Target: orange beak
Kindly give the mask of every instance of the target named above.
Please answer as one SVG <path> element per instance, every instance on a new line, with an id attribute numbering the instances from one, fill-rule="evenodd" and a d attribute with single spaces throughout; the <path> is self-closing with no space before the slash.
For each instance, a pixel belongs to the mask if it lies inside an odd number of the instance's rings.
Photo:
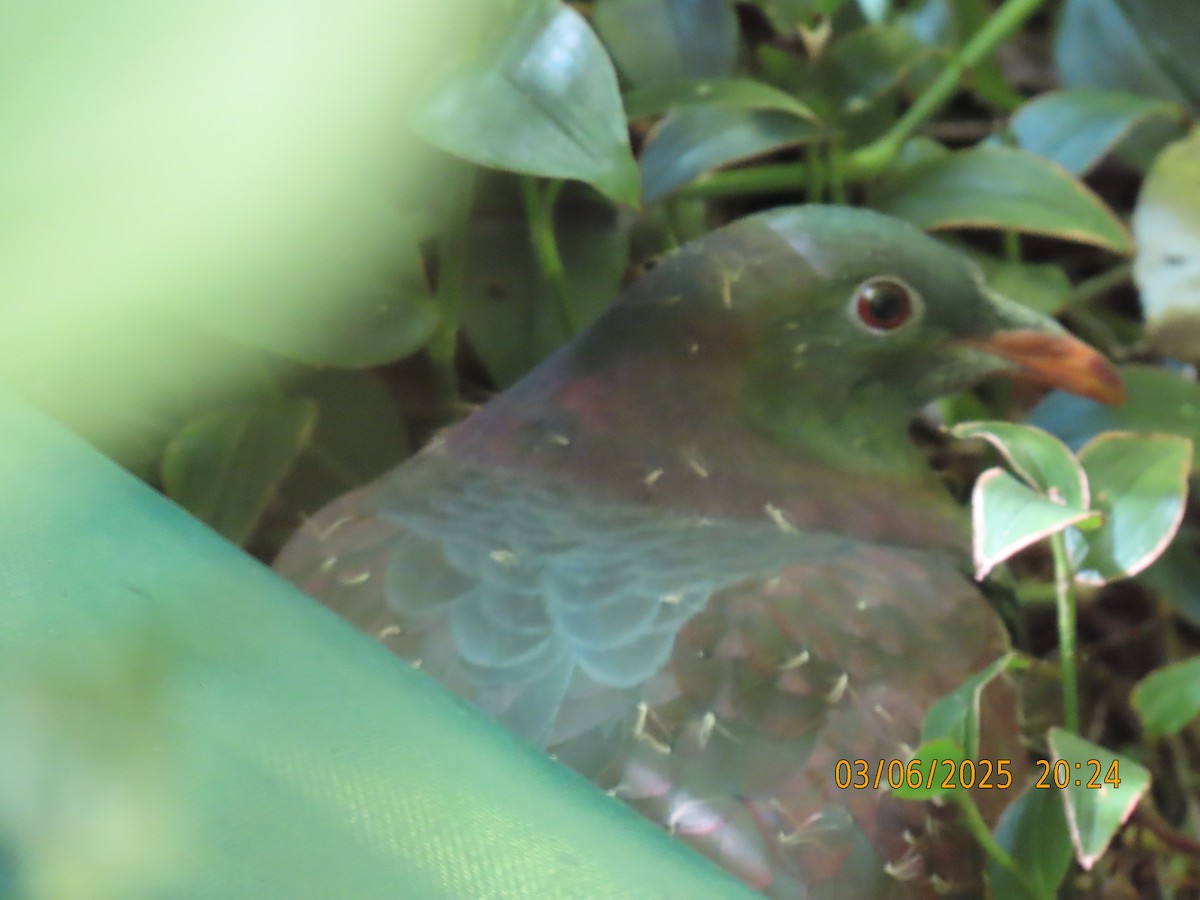
<path id="1" fill-rule="evenodd" d="M 1060 389 L 1107 404 L 1122 404 L 1126 398 L 1125 388 L 1114 366 L 1101 353 L 1067 333 L 1056 334 L 1030 330 L 1008 330 L 985 337 L 964 339 L 964 343 L 1012 363 L 1017 367 L 1016 375 L 1041 384 Z"/>

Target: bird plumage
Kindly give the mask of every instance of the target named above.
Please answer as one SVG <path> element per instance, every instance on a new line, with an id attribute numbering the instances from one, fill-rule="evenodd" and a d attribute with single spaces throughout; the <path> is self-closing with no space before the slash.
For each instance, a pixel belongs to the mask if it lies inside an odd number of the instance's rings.
<path id="1" fill-rule="evenodd" d="M 772 896 L 918 896 L 934 888 L 977 890 L 978 867 L 970 843 L 944 820 L 950 812 L 834 784 L 837 761 L 905 759 L 931 703 L 1005 652 L 1004 631 L 969 576 L 966 520 L 906 438 L 906 421 L 922 403 L 1011 365 L 1026 343 L 1001 358 L 985 349 L 994 334 L 1036 333 L 1064 352 L 1064 386 L 1103 395 L 1114 391 L 1110 370 L 1048 320 L 988 294 L 974 270 L 956 253 L 904 224 L 861 210 L 806 206 L 751 216 L 682 248 L 628 289 L 590 329 L 394 472 L 336 502 L 306 523 L 278 560 L 279 571 L 459 694 Z M 1023 764 L 1011 695 L 1001 683 L 989 689 L 980 756 Z M 997 790 L 978 797 L 990 816 L 1006 801 Z"/>

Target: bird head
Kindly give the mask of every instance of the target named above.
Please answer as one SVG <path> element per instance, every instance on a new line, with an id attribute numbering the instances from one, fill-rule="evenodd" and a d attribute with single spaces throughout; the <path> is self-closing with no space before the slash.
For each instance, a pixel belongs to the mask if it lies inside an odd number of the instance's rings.
<path id="1" fill-rule="evenodd" d="M 595 329 L 605 343 L 641 344 L 659 358 L 691 352 L 697 367 L 722 374 L 726 385 L 736 384 L 737 404 L 756 425 L 777 439 L 835 459 L 857 447 L 865 456 L 896 444 L 906 419 L 932 399 L 970 387 L 988 374 L 1007 372 L 1104 402 L 1121 402 L 1125 392 L 1115 369 L 1102 355 L 1064 330 L 1058 323 L 990 290 L 977 266 L 958 252 L 903 221 L 862 209 L 807 204 L 749 216 L 680 248 L 621 296 Z M 612 326 L 626 333 L 612 340 Z"/>
<path id="2" fill-rule="evenodd" d="M 888 384 L 890 393 L 902 387 L 915 405 L 972 385 L 985 375 L 1005 371 L 1104 402 L 1120 402 L 1125 397 L 1120 380 L 1109 362 L 1054 321 L 988 289 L 980 269 L 959 253 L 901 221 L 866 210 L 808 205 L 762 214 L 752 231 L 764 241 L 780 240 L 794 253 L 789 265 L 779 267 L 771 279 L 753 279 L 752 318 L 762 350 L 757 354 L 781 381 L 811 378 L 835 383 L 846 395 L 862 384 Z M 813 375 L 809 359 L 829 367 L 828 375 Z"/>

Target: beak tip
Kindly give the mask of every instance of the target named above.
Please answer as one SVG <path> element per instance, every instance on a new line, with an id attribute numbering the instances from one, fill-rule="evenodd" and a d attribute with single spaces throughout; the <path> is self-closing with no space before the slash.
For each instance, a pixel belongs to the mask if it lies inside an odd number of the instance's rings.
<path id="1" fill-rule="evenodd" d="M 1049 334 L 1029 329 L 996 333 L 983 340 L 972 340 L 971 344 L 1015 365 L 1017 375 L 1110 405 L 1120 405 L 1126 401 L 1126 390 L 1118 371 L 1106 357 L 1080 340 L 1067 334 Z"/>
<path id="2" fill-rule="evenodd" d="M 1109 405 L 1123 405 L 1127 399 L 1126 388 L 1119 374 L 1109 361 L 1098 355 L 1091 366 L 1097 387 L 1095 399 Z"/>

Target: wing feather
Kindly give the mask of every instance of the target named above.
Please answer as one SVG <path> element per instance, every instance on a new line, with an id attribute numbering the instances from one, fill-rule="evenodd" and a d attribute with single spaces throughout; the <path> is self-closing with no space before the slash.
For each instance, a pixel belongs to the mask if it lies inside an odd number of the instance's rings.
<path id="1" fill-rule="evenodd" d="M 958 561 L 946 552 L 878 545 L 834 534 L 786 531 L 764 521 L 715 521 L 579 497 L 576 490 L 522 476 L 485 471 L 426 454 L 375 487 L 340 501 L 305 525 L 277 562 L 282 573 L 525 738 L 545 747 L 751 883 L 776 896 L 801 896 L 836 874 L 838 888 L 865 897 L 917 896 L 936 866 L 920 853 L 939 831 L 936 809 L 891 800 L 878 791 L 838 791 L 832 779 L 838 760 L 897 760 L 917 742 L 924 713 L 932 702 L 1004 651 L 999 625 Z M 1022 759 L 1012 710 L 1000 702 L 986 755 L 1013 758 L 1015 775 Z M 950 882 L 967 857 L 957 849 L 937 875 Z M 854 860 L 855 883 L 844 880 Z M 999 798 L 980 795 L 985 808 Z"/>

